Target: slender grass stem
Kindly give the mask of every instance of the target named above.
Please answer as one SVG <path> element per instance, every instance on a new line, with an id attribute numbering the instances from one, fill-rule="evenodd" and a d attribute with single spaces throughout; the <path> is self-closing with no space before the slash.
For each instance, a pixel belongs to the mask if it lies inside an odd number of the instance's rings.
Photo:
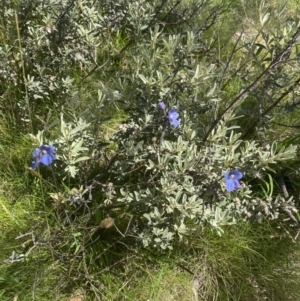
<path id="1" fill-rule="evenodd" d="M 18 37 L 19 51 L 21 60 L 22 72 L 24 84 L 25 94 L 25 99 L 28 112 L 30 126 L 31 132 L 33 132 L 32 117 L 32 115 L 30 107 L 29 98 L 26 80 L 26 76 L 24 60 L 20 33 L 18 16 L 16 10 L 15 12 L 15 20 L 17 33 Z"/>

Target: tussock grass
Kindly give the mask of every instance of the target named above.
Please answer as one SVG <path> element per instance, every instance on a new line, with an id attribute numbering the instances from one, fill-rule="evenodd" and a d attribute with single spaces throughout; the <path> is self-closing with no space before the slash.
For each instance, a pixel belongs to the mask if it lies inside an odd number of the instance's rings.
<path id="1" fill-rule="evenodd" d="M 160 301 L 175 300 L 230 300 L 239 301 L 270 300 L 274 301 L 285 300 L 300 300 L 300 295 L 298 291 L 298 285 L 300 280 L 295 263 L 299 258 L 299 243 L 293 241 L 284 231 L 278 237 L 278 230 L 266 221 L 261 224 L 240 224 L 233 226 L 222 236 L 216 234 L 206 230 L 200 230 L 196 233 L 185 243 L 180 243 L 174 250 L 164 254 L 158 254 L 145 249 L 140 250 L 133 258 L 120 267 L 120 272 L 117 277 L 110 274 L 104 276 L 101 281 L 105 280 L 107 291 L 102 294 L 103 300 L 156 300 Z"/>

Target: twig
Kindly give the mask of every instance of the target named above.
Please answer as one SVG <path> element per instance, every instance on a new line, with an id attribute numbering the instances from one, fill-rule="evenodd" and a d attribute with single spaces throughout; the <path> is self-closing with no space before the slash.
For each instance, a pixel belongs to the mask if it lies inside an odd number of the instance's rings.
<path id="1" fill-rule="evenodd" d="M 261 114 L 259 119 L 258 119 L 250 126 L 249 127 L 247 131 L 242 134 L 241 139 L 243 139 L 247 137 L 253 130 L 261 119 L 265 116 L 273 109 L 278 105 L 278 103 L 282 101 L 290 92 L 294 90 L 295 86 L 299 85 L 300 83 L 300 78 L 298 78 L 287 90 L 278 97 L 274 103 Z"/>
<path id="2" fill-rule="evenodd" d="M 299 38 L 300 34 L 300 26 L 297 31 L 284 49 L 279 53 L 265 70 L 254 80 L 252 84 L 251 84 L 234 99 L 212 124 L 208 131 L 204 136 L 202 140 L 204 142 L 206 142 L 209 136 L 213 130 L 225 115 L 226 113 L 235 108 L 248 96 L 248 94 L 258 87 L 261 83 L 266 75 L 277 68 L 282 64 L 282 60 L 291 49 L 291 48 Z M 264 113 L 266 113 L 274 107 L 272 106 Z M 281 100 L 280 99 L 275 105 Z M 292 87 L 289 88 L 292 90 Z M 296 81 L 300 81 L 300 79 Z M 290 92 L 289 91 L 286 95 Z"/>

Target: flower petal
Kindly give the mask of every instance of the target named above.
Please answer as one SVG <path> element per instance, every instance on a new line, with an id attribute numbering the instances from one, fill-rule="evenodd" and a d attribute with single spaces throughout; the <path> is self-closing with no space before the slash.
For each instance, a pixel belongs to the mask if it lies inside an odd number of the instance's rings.
<path id="1" fill-rule="evenodd" d="M 38 160 L 34 160 L 35 161 L 32 161 L 31 167 L 34 171 L 38 166 L 39 164 Z"/>
<path id="2" fill-rule="evenodd" d="M 171 126 L 172 124 L 176 129 L 179 125 L 179 121 L 175 119 L 171 121 L 170 119 Z"/>
<path id="3" fill-rule="evenodd" d="M 174 126 L 175 128 L 179 126 L 179 121 L 177 120 L 179 116 L 179 115 L 175 108 L 171 108 L 173 109 L 170 109 L 168 113 L 168 117 L 170 124 Z"/>
<path id="4" fill-rule="evenodd" d="M 231 181 L 233 181 L 235 189 L 242 187 L 241 186 L 238 180 L 234 179 Z"/>
<path id="5" fill-rule="evenodd" d="M 228 192 L 232 192 L 235 188 L 235 185 L 233 180 L 231 179 L 227 179 L 226 182 L 226 188 Z"/>
<path id="6" fill-rule="evenodd" d="M 158 102 L 158 107 L 162 109 L 163 110 L 165 110 L 166 106 L 164 102 L 163 101 L 159 101 L 161 102 Z"/>
<path id="7" fill-rule="evenodd" d="M 53 162 L 53 160 L 52 156 L 48 154 L 44 154 L 41 158 L 41 160 L 40 160 L 43 165 L 48 166 Z"/>
<path id="8" fill-rule="evenodd" d="M 230 172 L 226 172 L 224 175 L 225 179 L 226 180 L 230 179 Z"/>
<path id="9" fill-rule="evenodd" d="M 39 156 L 41 151 L 40 148 L 36 148 L 33 152 L 32 154 L 34 158 L 40 157 Z"/>
<path id="10" fill-rule="evenodd" d="M 49 146 L 49 148 L 51 152 L 55 152 L 56 151 L 56 147 L 54 146 Z"/>
<path id="11" fill-rule="evenodd" d="M 232 171 L 231 174 L 232 175 L 234 175 L 234 179 L 238 180 L 242 178 L 243 176 L 242 172 L 240 172 L 240 171 L 236 169 L 237 170 Z"/>
<path id="12" fill-rule="evenodd" d="M 179 113 L 175 110 L 177 109 L 174 108 L 170 109 L 168 113 L 168 117 L 171 119 L 178 119 L 179 115 Z"/>
<path id="13" fill-rule="evenodd" d="M 172 114 L 172 118 L 177 119 L 179 118 L 179 114 L 177 112 L 173 112 Z"/>
<path id="14" fill-rule="evenodd" d="M 53 152 L 57 149 L 53 146 L 46 146 L 45 149 L 48 154 L 53 154 Z"/>

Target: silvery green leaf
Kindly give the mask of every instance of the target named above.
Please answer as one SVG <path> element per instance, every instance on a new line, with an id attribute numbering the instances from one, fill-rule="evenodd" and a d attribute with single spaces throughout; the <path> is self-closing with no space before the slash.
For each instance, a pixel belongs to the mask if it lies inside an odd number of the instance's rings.
<path id="1" fill-rule="evenodd" d="M 164 148 L 165 147 L 168 151 L 172 152 L 173 150 L 172 144 L 170 142 L 166 140 L 164 140 L 162 144 Z"/>
<path id="2" fill-rule="evenodd" d="M 261 20 L 261 25 L 263 26 L 267 23 L 268 19 L 269 21 L 270 13 L 266 13 Z"/>
<path id="3" fill-rule="evenodd" d="M 148 81 L 145 77 L 144 75 L 140 74 L 138 75 L 140 78 L 144 83 L 145 84 L 149 83 L 148 82 Z"/>
<path id="4" fill-rule="evenodd" d="M 66 171 L 70 174 L 70 176 L 74 178 L 76 175 L 78 171 L 78 170 L 74 165 L 70 165 L 66 167 Z"/>
<path id="5" fill-rule="evenodd" d="M 87 156 L 83 156 L 85 157 L 80 157 L 73 161 L 74 165 L 75 164 L 82 161 L 88 160 L 91 158 Z"/>
<path id="6" fill-rule="evenodd" d="M 63 114 L 61 114 L 61 134 L 62 132 L 63 136 L 66 136 L 66 123 L 65 123 L 63 118 Z"/>
<path id="7" fill-rule="evenodd" d="M 90 126 L 90 124 L 81 124 L 71 130 L 69 134 L 70 134 L 70 138 L 71 137 L 78 133 L 79 132 L 80 132 Z"/>
<path id="8" fill-rule="evenodd" d="M 85 147 L 82 147 L 83 141 L 84 143 L 83 139 L 79 139 L 79 140 L 73 142 L 71 146 L 73 155 L 77 154 L 77 153 L 82 151 L 86 151 L 89 149 Z"/>
<path id="9" fill-rule="evenodd" d="M 211 88 L 207 94 L 207 97 L 209 97 L 213 95 L 217 86 L 216 82 L 215 82 L 212 88 Z"/>

